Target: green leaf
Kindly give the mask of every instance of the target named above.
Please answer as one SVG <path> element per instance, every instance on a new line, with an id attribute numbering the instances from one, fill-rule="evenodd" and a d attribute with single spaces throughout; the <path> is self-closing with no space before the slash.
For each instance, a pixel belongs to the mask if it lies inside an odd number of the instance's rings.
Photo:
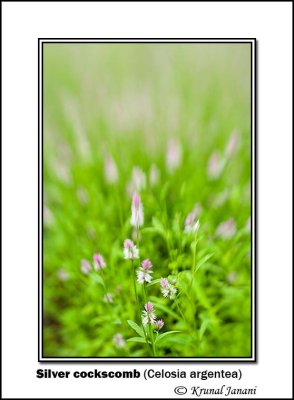
<path id="1" fill-rule="evenodd" d="M 127 342 L 133 342 L 146 343 L 145 339 L 144 339 L 140 337 L 134 337 L 127 339 Z M 150 343 L 149 340 L 148 343 Z"/>
<path id="2" fill-rule="evenodd" d="M 205 332 L 210 322 L 210 321 L 211 320 L 207 319 L 203 321 L 199 330 L 199 337 L 200 341 L 202 339 Z"/>
<path id="3" fill-rule="evenodd" d="M 197 272 L 201 267 L 201 266 L 207 262 L 213 255 L 214 254 L 209 254 L 202 259 L 201 260 L 197 265 L 196 270 Z"/>
<path id="4" fill-rule="evenodd" d="M 161 279 L 161 278 L 153 280 L 151 282 L 147 284 L 147 287 L 151 286 L 155 284 L 160 283 Z"/>
<path id="5" fill-rule="evenodd" d="M 154 217 L 152 219 L 152 224 L 158 234 L 160 234 L 165 240 L 167 237 L 167 233 L 165 228 L 161 221 L 158 218 Z"/>
<path id="6" fill-rule="evenodd" d="M 161 343 L 166 340 L 164 339 L 168 337 L 167 336 L 175 333 L 179 333 L 182 331 L 169 331 L 167 332 L 166 332 L 162 334 L 158 335 L 157 340 L 156 338 L 156 343 L 160 342 Z"/>
<path id="7" fill-rule="evenodd" d="M 169 189 L 170 184 L 168 180 L 167 180 L 163 186 L 161 190 L 160 197 L 160 201 L 163 202 L 164 202 L 167 196 L 167 193 Z"/>
<path id="8" fill-rule="evenodd" d="M 92 274 L 92 279 L 96 282 L 98 283 L 104 287 L 105 287 L 105 284 L 103 278 L 98 274 Z"/>
<path id="9" fill-rule="evenodd" d="M 186 271 L 181 271 L 177 276 L 177 287 L 181 290 L 186 293 L 188 288 L 190 289 L 192 274 L 190 270 L 184 270 Z"/>
<path id="10" fill-rule="evenodd" d="M 199 239 L 195 239 L 197 240 L 193 240 L 190 245 L 191 250 L 194 251 L 196 250 L 197 245 L 199 241 Z M 193 233 L 190 233 L 190 235 L 193 235 Z"/>
<path id="11" fill-rule="evenodd" d="M 159 309 L 165 313 L 170 315 L 174 318 L 178 320 L 181 319 L 179 315 L 176 313 L 169 307 L 163 304 L 156 301 L 157 299 L 156 297 L 152 296 L 151 295 L 150 299 L 153 303 L 156 309 Z"/>
<path id="12" fill-rule="evenodd" d="M 142 228 L 141 231 L 143 234 L 146 233 L 157 233 L 157 229 L 153 227 L 145 227 L 147 228 Z"/>
<path id="13" fill-rule="evenodd" d="M 142 328 L 138 326 L 135 322 L 131 320 L 127 320 L 127 322 L 132 329 L 135 330 L 136 333 L 140 336 L 144 338 L 144 333 Z"/>

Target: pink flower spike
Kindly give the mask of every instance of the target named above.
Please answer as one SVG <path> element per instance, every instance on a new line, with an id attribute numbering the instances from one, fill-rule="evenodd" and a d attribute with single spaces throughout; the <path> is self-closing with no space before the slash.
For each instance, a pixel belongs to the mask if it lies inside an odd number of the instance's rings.
<path id="1" fill-rule="evenodd" d="M 168 141 L 167 147 L 166 162 L 167 168 L 170 173 L 175 171 L 180 165 L 182 161 L 182 150 L 180 142 L 175 138 L 173 138 Z"/>
<path id="2" fill-rule="evenodd" d="M 141 266 L 137 271 L 137 279 L 138 283 L 143 284 L 144 284 L 144 282 L 150 283 L 152 279 L 151 273 L 152 275 L 153 271 L 151 271 L 152 265 L 151 261 L 149 259 L 145 259 L 147 260 L 142 261 Z"/>
<path id="3" fill-rule="evenodd" d="M 141 264 L 143 269 L 145 270 L 149 270 L 152 266 L 152 264 L 150 260 L 148 259 L 144 260 L 143 260 Z"/>
<path id="4" fill-rule="evenodd" d="M 229 239 L 235 235 L 237 229 L 236 228 L 236 224 L 234 219 L 232 218 L 229 219 L 219 224 L 219 225 L 216 230 L 216 234 L 222 238 L 223 239 Z"/>
<path id="5" fill-rule="evenodd" d="M 225 154 L 228 156 L 231 156 L 237 152 L 239 146 L 240 138 L 238 131 L 234 130 L 231 135 L 229 139 L 225 150 Z"/>
<path id="6" fill-rule="evenodd" d="M 128 239 L 127 238 L 124 242 L 124 258 L 127 259 L 135 259 L 139 258 L 139 250 L 135 245 L 132 240 Z"/>
<path id="7" fill-rule="evenodd" d="M 132 201 L 135 208 L 139 208 L 140 204 L 141 204 L 141 200 L 139 194 L 135 193 L 132 198 Z"/>
<path id="8" fill-rule="evenodd" d="M 167 298 L 168 297 L 172 300 L 174 299 L 177 292 L 177 290 L 174 284 L 170 283 L 167 278 L 162 278 L 160 281 L 161 291 L 163 295 L 163 297 Z"/>
<path id="9" fill-rule="evenodd" d="M 88 274 L 89 273 L 91 269 L 91 265 L 89 261 L 85 259 L 81 260 L 81 272 L 85 274 Z"/>
<path id="10" fill-rule="evenodd" d="M 192 212 L 190 213 L 189 213 L 186 219 L 185 224 L 186 225 L 192 225 L 195 219 L 195 214 L 196 213 Z"/>
<path id="11" fill-rule="evenodd" d="M 124 248 L 126 249 L 130 249 L 134 247 L 134 244 L 132 240 L 128 239 L 127 238 L 124 242 Z"/>
<path id="12" fill-rule="evenodd" d="M 197 203 L 194 208 L 193 211 L 188 214 L 185 221 L 185 225 L 193 225 L 194 222 L 199 215 L 201 211 L 201 207 L 199 203 Z"/>
<path id="13" fill-rule="evenodd" d="M 118 333 L 113 336 L 113 341 L 114 345 L 118 348 L 122 348 L 125 347 L 126 343 L 123 337 L 120 333 Z"/>
<path id="14" fill-rule="evenodd" d="M 104 162 L 104 172 L 106 180 L 109 184 L 115 184 L 118 180 L 118 172 L 117 167 L 111 155 L 107 154 L 105 157 Z"/>
<path id="15" fill-rule="evenodd" d="M 62 268 L 57 271 L 58 278 L 62 281 L 67 281 L 69 277 L 69 275 L 67 271 Z"/>
<path id="16" fill-rule="evenodd" d="M 143 208 L 142 204 L 141 199 L 138 193 L 135 193 L 132 198 L 132 202 L 131 211 L 132 212 L 131 219 L 131 225 L 135 227 L 137 230 L 141 225 L 142 227 L 144 219 L 143 212 Z"/>
<path id="17" fill-rule="evenodd" d="M 139 192 L 146 187 L 146 178 L 145 174 L 140 167 L 135 166 L 132 171 L 132 175 L 130 180 L 127 185 L 127 193 L 128 193 L 131 198 L 134 192 Z"/>
<path id="18" fill-rule="evenodd" d="M 101 254 L 97 254 L 97 253 L 93 255 L 94 268 L 95 270 L 99 270 L 105 268 L 106 266 L 106 264 Z"/>
<path id="19" fill-rule="evenodd" d="M 186 218 L 185 223 L 185 227 L 184 231 L 187 233 L 196 233 L 198 230 L 200 226 L 200 223 L 198 219 L 197 221 L 197 217 L 201 211 L 201 207 L 200 204 L 196 204 L 192 212 L 190 212 Z"/>
<path id="20" fill-rule="evenodd" d="M 144 309 L 142 315 L 142 321 L 144 325 L 150 324 L 151 325 L 156 323 L 156 316 L 154 310 L 153 304 L 151 302 L 147 302 L 144 306 Z"/>
<path id="21" fill-rule="evenodd" d="M 213 152 L 208 162 L 207 170 L 208 174 L 208 176 L 212 179 L 217 179 L 220 175 L 223 169 L 224 165 L 224 161 L 219 153 L 215 151 L 216 152 Z"/>
<path id="22" fill-rule="evenodd" d="M 149 174 L 149 178 L 150 186 L 153 187 L 158 183 L 160 175 L 160 173 L 158 169 L 155 164 L 152 164 L 150 168 Z"/>
<path id="23" fill-rule="evenodd" d="M 167 288 L 169 284 L 168 280 L 166 279 L 168 278 L 162 278 L 160 281 L 160 286 L 163 288 Z"/>
<path id="24" fill-rule="evenodd" d="M 164 325 L 164 321 L 162 320 L 157 320 L 156 322 L 156 326 L 157 330 L 163 329 L 162 328 Z"/>
<path id="25" fill-rule="evenodd" d="M 113 303 L 113 297 L 111 293 L 106 293 L 103 298 L 103 301 L 106 303 Z"/>
<path id="26" fill-rule="evenodd" d="M 151 302 L 147 302 L 144 306 L 145 310 L 148 312 L 152 312 L 154 308 L 153 304 Z"/>

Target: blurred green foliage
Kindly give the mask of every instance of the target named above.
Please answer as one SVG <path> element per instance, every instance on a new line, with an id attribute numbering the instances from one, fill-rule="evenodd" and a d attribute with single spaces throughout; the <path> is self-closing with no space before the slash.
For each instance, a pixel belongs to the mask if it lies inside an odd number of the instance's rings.
<path id="1" fill-rule="evenodd" d="M 181 332 L 167 337 L 158 349 L 158 356 L 173 357 L 249 357 L 251 350 L 251 286 L 250 231 L 246 224 L 251 214 L 250 193 L 251 160 L 250 147 L 250 44 L 44 44 L 44 130 L 43 135 L 44 161 L 43 296 L 43 345 L 45 357 L 132 357 L 149 356 L 143 343 L 129 342 L 119 349 L 113 341 L 114 334 L 120 333 L 125 340 L 135 335 L 127 320 L 133 320 L 140 324 L 134 297 L 130 260 L 123 260 L 123 240 L 133 236 L 130 224 L 131 199 L 126 189 L 134 166 L 139 166 L 147 176 L 146 187 L 140 190 L 145 219 L 140 242 L 141 259 L 150 258 L 154 266 L 153 280 L 172 275 L 177 278 L 177 300 L 163 299 L 158 283 L 148 287 L 148 298 L 153 302 L 158 316 L 164 319 L 165 324 L 162 332 L 174 330 Z M 107 264 L 102 276 L 106 288 L 113 296 L 113 304 L 103 302 L 105 290 L 99 277 L 102 273 L 92 270 L 88 275 L 81 272 L 80 265 L 82 258 L 91 261 L 94 252 L 101 252 Z M 193 238 L 184 232 L 185 219 L 197 202 L 202 206 L 195 258 L 197 270 L 193 277 Z M 169 138 L 176 138 L 182 149 L 182 163 L 172 172 L 167 171 L 166 151 Z M 117 184 L 109 184 L 105 176 L 104 159 L 106 154 L 111 155 L 117 165 L 119 177 Z M 217 151 L 225 161 L 225 166 L 218 177 L 210 178 L 207 168 L 211 154 Z M 219 224 L 233 217 L 237 231 L 227 239 L 216 233 Z M 239 133 L 239 147 L 231 154 L 225 157 L 225 150 L 231 134 L 235 130 Z M 159 172 L 158 182 L 152 185 L 149 178 L 151 164 L 155 164 Z"/>

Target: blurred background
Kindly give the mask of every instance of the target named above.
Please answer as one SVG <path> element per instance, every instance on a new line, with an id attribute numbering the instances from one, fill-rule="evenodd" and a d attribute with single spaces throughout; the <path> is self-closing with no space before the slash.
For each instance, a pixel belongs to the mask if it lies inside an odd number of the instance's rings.
<path id="1" fill-rule="evenodd" d="M 160 298 L 160 291 L 154 288 L 150 294 L 165 317 L 168 330 L 178 329 L 183 333 L 170 340 L 160 351 L 162 356 L 181 357 L 249 357 L 251 348 L 250 178 L 251 174 L 250 89 L 250 44 L 94 44 L 46 43 L 43 49 L 44 130 L 43 135 L 44 162 L 43 237 L 44 306 L 43 313 L 43 349 L 45 357 L 145 356 L 144 349 L 137 344 L 125 342 L 133 334 L 125 320 L 133 318 L 133 301 L 129 292 L 129 272 L 123 257 L 122 247 L 124 239 L 133 235 L 129 224 L 131 197 L 134 191 L 139 191 L 144 205 L 146 231 L 142 230 L 142 254 L 153 261 L 155 279 L 172 274 L 178 278 L 178 306 Z M 187 215 L 193 211 L 200 222 L 197 262 L 207 258 L 199 270 L 191 292 L 192 300 L 185 295 L 192 257 L 188 238 L 184 231 Z M 108 305 L 103 299 L 104 293 L 92 273 L 81 269 L 81 260 L 91 260 L 94 252 L 101 252 L 106 259 L 105 280 L 114 300 Z M 123 335 L 119 345 L 115 339 L 117 334 Z M 164 233 L 156 231 L 159 222 Z"/>

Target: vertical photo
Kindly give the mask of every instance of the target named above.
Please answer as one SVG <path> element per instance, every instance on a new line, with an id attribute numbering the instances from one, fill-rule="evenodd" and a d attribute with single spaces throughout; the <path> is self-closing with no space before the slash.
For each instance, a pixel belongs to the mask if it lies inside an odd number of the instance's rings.
<path id="1" fill-rule="evenodd" d="M 39 107 L 41 111 L 40 152 L 40 225 L 40 342 L 42 359 L 98 359 L 121 360 L 148 359 L 215 360 L 254 359 L 255 254 L 253 232 L 255 200 L 253 195 L 254 185 L 253 78 L 252 41 L 229 42 L 162 42 L 45 41 L 40 46 L 40 80 Z"/>

